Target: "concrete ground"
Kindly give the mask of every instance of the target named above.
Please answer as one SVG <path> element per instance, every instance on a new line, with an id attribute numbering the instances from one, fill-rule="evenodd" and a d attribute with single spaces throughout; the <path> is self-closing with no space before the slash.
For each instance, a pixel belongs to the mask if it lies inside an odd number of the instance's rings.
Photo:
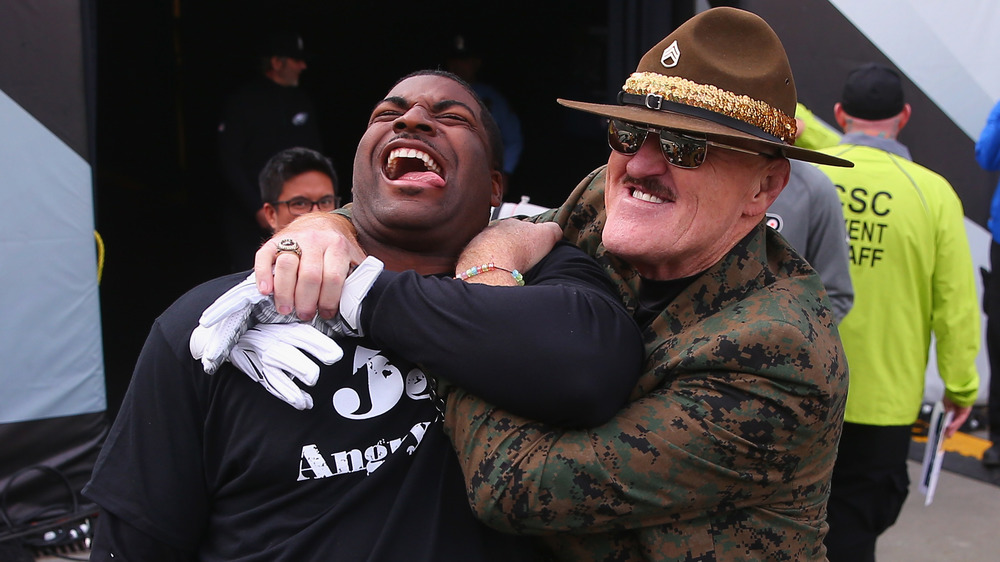
<path id="1" fill-rule="evenodd" d="M 877 547 L 877 557 L 880 562 L 983 562 L 1000 560 L 1000 486 L 945 470 L 941 473 L 931 505 L 924 507 L 924 497 L 917 489 L 920 473 L 920 462 L 910 460 L 909 464 L 911 483 L 909 495 L 896 524 L 880 537 Z"/>

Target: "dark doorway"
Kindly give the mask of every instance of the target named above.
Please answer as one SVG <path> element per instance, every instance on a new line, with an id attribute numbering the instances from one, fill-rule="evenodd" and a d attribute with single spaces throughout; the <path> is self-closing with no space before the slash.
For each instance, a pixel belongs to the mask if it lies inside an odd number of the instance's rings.
<path id="1" fill-rule="evenodd" d="M 115 416 L 141 345 L 155 317 L 181 294 L 198 283 L 227 272 L 220 237 L 219 210 L 225 203 L 215 156 L 215 130 L 225 95 L 255 75 L 254 44 L 272 27 L 298 29 L 314 57 L 300 84 L 315 100 L 324 139 L 344 186 L 349 186 L 354 151 L 373 105 L 399 77 L 418 69 L 443 67 L 443 52 L 456 32 L 473 37 L 485 59 L 481 77 L 502 91 L 520 117 L 525 141 L 524 155 L 511 179 L 508 201 L 529 195 L 533 204 L 558 206 L 572 187 L 591 170 L 607 160 L 602 120 L 558 106 L 557 97 L 609 103 L 643 51 L 689 16 L 693 2 L 558 0 L 547 2 L 337 2 L 314 0 L 162 0 L 154 2 L 95 2 L 97 37 L 97 128 L 96 173 L 97 227 L 106 241 L 107 255 L 101 292 L 110 414 Z"/>

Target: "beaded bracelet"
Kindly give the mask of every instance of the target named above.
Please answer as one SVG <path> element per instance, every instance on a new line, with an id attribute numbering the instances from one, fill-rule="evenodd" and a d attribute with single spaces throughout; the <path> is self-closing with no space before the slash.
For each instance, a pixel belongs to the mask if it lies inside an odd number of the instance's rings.
<path id="1" fill-rule="evenodd" d="M 496 270 L 505 271 L 511 274 L 518 286 L 524 286 L 524 280 L 522 274 L 515 269 L 511 270 L 498 266 L 491 262 L 482 265 L 473 267 L 457 275 L 457 279 L 466 280 L 480 274 Z"/>

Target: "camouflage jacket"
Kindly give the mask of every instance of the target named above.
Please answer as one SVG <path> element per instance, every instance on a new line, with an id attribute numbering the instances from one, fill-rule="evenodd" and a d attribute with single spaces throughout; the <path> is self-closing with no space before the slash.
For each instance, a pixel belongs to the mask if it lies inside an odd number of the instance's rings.
<path id="1" fill-rule="evenodd" d="M 826 505 L 847 392 L 847 364 L 825 292 L 817 274 L 780 237 L 762 224 L 691 284 L 644 330 L 646 362 L 629 404 L 608 423 L 591 429 L 559 429 L 512 415 L 458 389 L 448 398 L 445 424 L 463 466 L 470 500 L 479 517 L 495 528 L 515 533 L 538 534 L 554 559 L 578 561 L 685 560 L 825 560 Z M 540 218 L 559 221 L 567 237 L 598 258 L 618 285 L 624 302 L 634 312 L 640 279 L 634 269 L 605 252 L 600 235 L 604 220 L 604 171 L 601 167 L 580 184 L 563 207 Z"/>

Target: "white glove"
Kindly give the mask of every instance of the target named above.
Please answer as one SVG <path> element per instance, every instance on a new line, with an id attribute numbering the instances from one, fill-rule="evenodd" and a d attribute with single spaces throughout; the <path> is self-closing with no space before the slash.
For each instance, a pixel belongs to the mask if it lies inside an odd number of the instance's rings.
<path id="1" fill-rule="evenodd" d="M 253 323 L 251 316 L 254 306 L 268 298 L 256 289 L 255 276 L 252 272 L 246 279 L 222 295 L 202 313 L 198 326 L 192 334 L 190 346 L 193 357 L 201 360 L 205 373 L 213 374 L 222 363 L 228 359 L 231 350 L 241 336 Z"/>
<path id="2" fill-rule="evenodd" d="M 310 387 L 317 382 L 320 370 L 319 366 L 305 355 L 303 350 L 328 366 L 338 361 L 344 356 L 341 348 L 332 340 L 308 324 L 295 323 L 291 324 L 260 324 L 249 329 L 240 338 L 227 358 L 240 370 L 262 385 L 270 393 L 299 410 L 313 408 L 312 397 L 296 385 L 292 379 L 298 379 Z"/>
<path id="3" fill-rule="evenodd" d="M 325 321 L 330 326 L 335 329 L 340 320 L 357 336 L 363 335 L 360 325 L 361 305 L 376 280 L 383 270 L 384 266 L 383 262 L 372 256 L 368 256 L 345 280 L 344 286 L 341 295 L 338 315 L 333 319 Z"/>
<path id="4" fill-rule="evenodd" d="M 243 353 L 235 354 L 235 348 L 243 335 L 253 326 L 300 324 L 300 320 L 293 314 L 281 315 L 277 313 L 272 298 L 260 294 L 256 287 L 255 276 L 251 273 L 245 280 L 222 295 L 204 311 L 189 341 L 190 350 L 194 359 L 200 359 L 206 373 L 213 374 L 223 362 L 229 360 L 241 370 L 265 386 L 273 394 L 283 399 L 285 395 L 278 389 L 286 389 L 290 395 L 295 395 L 298 387 L 286 380 L 295 390 L 266 379 L 252 358 L 256 357 L 259 363 L 263 356 L 258 351 L 260 342 L 253 336 L 241 348 Z M 341 296 L 340 313 L 332 320 L 324 320 L 316 315 L 310 325 L 329 337 L 362 335 L 359 324 L 362 301 L 383 269 L 383 262 L 373 257 L 368 257 L 346 278 Z M 326 351 L 318 342 L 307 339 L 285 341 L 280 354 L 270 356 L 271 366 L 288 371 L 288 376 L 314 385 L 319 368 L 294 348 L 300 347 L 323 361 L 321 355 Z M 331 340 L 327 341 L 340 355 L 328 363 L 338 361 L 343 351 Z M 297 407 L 302 402 L 284 400 Z M 300 330 L 297 334 L 307 333 Z"/>

